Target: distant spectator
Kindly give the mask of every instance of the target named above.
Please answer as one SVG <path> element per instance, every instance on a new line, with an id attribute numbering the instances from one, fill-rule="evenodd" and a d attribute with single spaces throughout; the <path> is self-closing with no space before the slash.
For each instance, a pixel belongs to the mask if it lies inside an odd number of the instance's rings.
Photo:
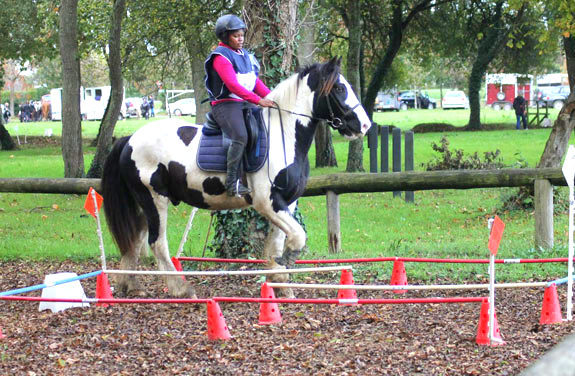
<path id="1" fill-rule="evenodd" d="M 513 103 L 513 107 L 515 111 L 516 117 L 516 129 L 519 130 L 521 129 L 521 120 L 523 124 L 523 129 L 527 130 L 528 129 L 527 125 L 526 108 L 526 102 L 523 96 L 519 95 L 514 99 Z"/>
<path id="2" fill-rule="evenodd" d="M 27 122 L 28 120 L 28 105 L 25 101 L 19 108 L 19 119 L 21 123 L 23 122 Z"/>
<path id="3" fill-rule="evenodd" d="M 140 107 L 141 113 L 142 115 L 146 120 L 149 119 L 150 105 L 148 101 L 147 97 L 144 96 L 142 99 L 142 103 Z"/>
<path id="4" fill-rule="evenodd" d="M 11 113 L 10 111 L 8 102 L 7 102 L 2 106 L 4 107 L 2 112 L 3 120 L 4 118 L 4 123 L 8 123 L 10 116 L 11 118 Z"/>
<path id="5" fill-rule="evenodd" d="M 153 96 L 150 95 L 148 98 L 149 107 L 150 111 L 150 115 L 151 117 L 155 117 L 154 105 L 154 101 Z"/>

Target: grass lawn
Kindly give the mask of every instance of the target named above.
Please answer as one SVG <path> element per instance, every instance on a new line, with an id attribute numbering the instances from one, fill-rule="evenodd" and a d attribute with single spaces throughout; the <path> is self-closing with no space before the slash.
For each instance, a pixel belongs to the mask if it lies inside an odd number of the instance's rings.
<path id="1" fill-rule="evenodd" d="M 309 250 L 305 258 L 397 256 L 451 257 L 456 258 L 487 258 L 487 219 L 496 213 L 507 224 L 498 257 L 504 258 L 565 257 L 567 253 L 567 214 L 562 212 L 555 215 L 555 248 L 547 251 L 533 249 L 534 227 L 533 213 L 528 211 L 505 212 L 500 209 L 502 197 L 512 193 L 514 189 L 472 189 L 415 192 L 415 204 L 407 204 L 388 193 L 350 194 L 340 196 L 343 254 L 327 255 L 327 240 L 325 197 L 302 198 L 299 205 L 306 221 Z M 31 259 L 97 259 L 99 255 L 95 221 L 83 211 L 84 197 L 72 195 L 11 194 L 0 193 L 0 259 L 26 258 Z M 467 153 L 500 150 L 502 159 L 507 166 L 514 166 L 520 158 L 533 168 L 539 159 L 549 134 L 549 129 L 514 131 L 514 119 L 505 121 L 495 117 L 493 123 L 509 123 L 509 129 L 477 132 L 451 132 L 446 134 L 453 148 L 462 149 Z M 41 148 L 25 146 L 21 150 L 0 152 L 0 177 L 63 177 L 63 163 L 59 146 Z M 484 281 L 488 275 L 486 265 L 428 264 L 406 264 L 409 278 L 426 280 L 447 277 L 473 282 Z M 446 122 L 462 126 L 466 123 L 464 111 L 422 110 L 376 114 L 376 122 L 383 124 L 400 123 L 403 130 L 422 122 L 439 122 L 439 116 L 451 116 Z M 499 281 L 564 277 L 566 267 L 562 264 L 539 265 L 503 265 L 497 269 Z M 168 238 L 172 254 L 176 252 L 191 208 L 181 205 L 170 209 Z M 199 211 L 186 247 L 186 254 L 201 256 L 209 221 L 209 212 Z M 441 139 L 441 133 L 415 134 L 415 170 L 423 170 L 422 165 L 436 157 L 430 144 Z M 313 175 L 345 171 L 348 143 L 338 136 L 333 137 L 339 167 L 312 169 Z M 59 134 L 58 123 L 31 123 L 23 125 L 10 123 L 8 128 L 18 125 L 20 134 L 41 135 L 45 127 L 52 127 L 55 134 Z M 357 273 L 374 273 L 390 276 L 392 264 L 358 265 Z M 119 123 L 117 135 L 130 134 L 146 121 L 127 120 Z M 104 239 L 108 257 L 118 257 L 117 252 L 104 223 Z M 89 121 L 83 125 L 86 137 L 96 136 L 98 123 Z M 85 147 L 85 164 L 87 169 L 95 149 Z M 364 166 L 368 168 L 368 148 L 364 142 Z M 315 156 L 313 147 L 309 157 L 313 167 Z M 564 197 L 568 194 L 562 187 L 557 193 Z"/>

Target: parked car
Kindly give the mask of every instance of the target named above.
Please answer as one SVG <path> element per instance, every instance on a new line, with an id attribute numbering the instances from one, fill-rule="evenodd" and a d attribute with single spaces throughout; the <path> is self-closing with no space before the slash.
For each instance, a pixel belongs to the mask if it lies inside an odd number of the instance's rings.
<path id="1" fill-rule="evenodd" d="M 196 116 L 196 106 L 194 98 L 184 98 L 168 105 L 169 110 L 171 114 L 177 116 L 185 115 L 189 115 Z"/>
<path id="2" fill-rule="evenodd" d="M 548 87 L 544 89 L 538 89 L 537 96 L 537 101 L 540 107 L 552 107 L 556 109 L 561 109 L 570 93 L 570 88 L 566 85 L 561 86 L 556 86 Z"/>
<path id="3" fill-rule="evenodd" d="M 374 109 L 376 111 L 387 111 L 391 110 L 395 111 L 399 111 L 400 107 L 400 103 L 398 99 L 397 93 L 389 91 L 391 92 L 378 92 L 375 102 Z"/>
<path id="4" fill-rule="evenodd" d="M 442 109 L 449 109 L 458 108 L 469 109 L 469 101 L 466 95 L 463 91 L 457 90 L 453 90 L 451 91 L 447 91 L 443 97 L 442 102 Z"/>
<path id="5" fill-rule="evenodd" d="M 435 109 L 437 105 L 435 100 L 430 98 L 427 93 L 416 92 L 412 91 L 400 91 L 398 97 L 400 104 L 400 110 L 406 110 L 409 108 L 415 108 L 416 100 L 416 93 L 417 95 L 417 108 L 431 109 Z"/>

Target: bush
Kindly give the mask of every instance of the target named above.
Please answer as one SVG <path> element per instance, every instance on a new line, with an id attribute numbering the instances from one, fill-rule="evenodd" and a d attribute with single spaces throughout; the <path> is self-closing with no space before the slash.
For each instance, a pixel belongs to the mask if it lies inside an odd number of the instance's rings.
<path id="1" fill-rule="evenodd" d="M 423 165 L 427 171 L 448 170 L 473 169 L 495 169 L 505 167 L 500 157 L 500 150 L 484 153 L 484 161 L 479 157 L 477 152 L 471 155 L 465 155 L 462 149 L 456 149 L 452 152 L 449 148 L 449 140 L 444 136 L 441 137 L 440 144 L 432 143 L 432 149 L 441 154 L 441 156 Z"/>
<path id="2" fill-rule="evenodd" d="M 261 258 L 263 254 L 265 239 L 269 229 L 269 223 L 266 218 L 262 216 L 252 208 L 244 210 L 224 210 L 215 212 L 214 236 L 211 243 L 208 248 L 220 258 Z M 295 218 L 305 231 L 306 230 L 302 214 L 297 207 L 294 213 Z"/>

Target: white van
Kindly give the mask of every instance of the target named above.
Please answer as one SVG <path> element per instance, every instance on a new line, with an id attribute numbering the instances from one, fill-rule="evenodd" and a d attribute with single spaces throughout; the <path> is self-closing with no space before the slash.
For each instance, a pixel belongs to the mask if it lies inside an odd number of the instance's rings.
<path id="1" fill-rule="evenodd" d="M 86 120 L 100 120 L 103 118 L 110 96 L 111 86 L 103 86 L 99 87 L 81 88 L 80 103 L 82 118 Z M 52 120 L 57 121 L 62 121 L 62 88 L 57 88 L 55 89 L 51 89 L 50 94 L 52 116 Z M 125 118 L 125 109 L 122 102 L 121 112 L 119 118 L 121 120 Z"/>

